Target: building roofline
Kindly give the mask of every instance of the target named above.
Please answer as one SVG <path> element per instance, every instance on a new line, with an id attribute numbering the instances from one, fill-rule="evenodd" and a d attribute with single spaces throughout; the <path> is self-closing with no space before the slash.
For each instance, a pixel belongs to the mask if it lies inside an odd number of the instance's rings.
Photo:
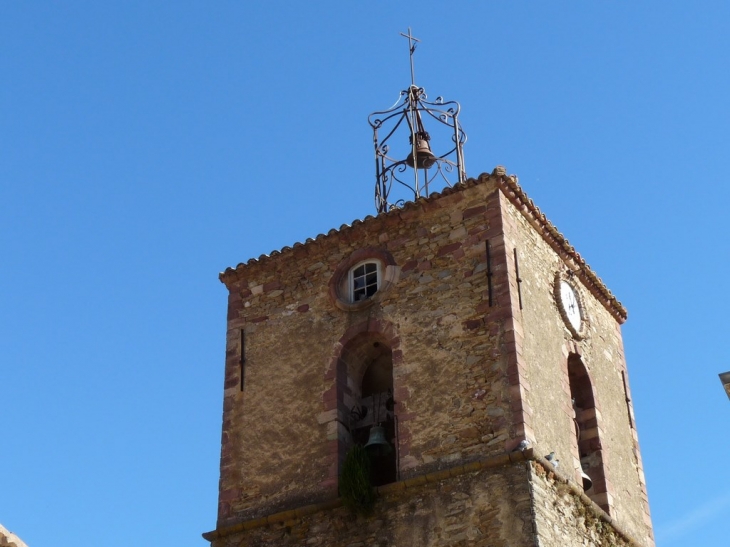
<path id="1" fill-rule="evenodd" d="M 15 534 L 7 530 L 4 526 L 0 525 L 0 546 L 7 547 L 27 547 L 27 545 Z"/>
<path id="2" fill-rule="evenodd" d="M 626 308 L 621 303 L 565 237 L 527 195 L 519 184 L 516 176 L 512 175 L 508 176 L 504 174 L 504 168 L 497 167 L 491 176 L 497 176 L 497 182 L 501 191 L 522 214 L 561 258 L 573 274 L 577 276 L 590 291 L 604 306 L 620 324 L 624 323 L 628 316 Z M 480 179 L 489 177 L 489 175 L 481 174 Z"/>
<path id="3" fill-rule="evenodd" d="M 398 214 L 402 211 L 417 208 L 422 204 L 435 201 L 445 196 L 485 183 L 490 179 L 495 181 L 499 189 L 518 211 L 523 215 L 564 262 L 571 272 L 579 278 L 590 292 L 596 297 L 621 325 L 627 318 L 627 310 L 569 242 L 566 238 L 534 203 L 521 188 L 515 175 L 507 175 L 504 167 L 498 166 L 491 174 L 483 173 L 477 178 L 470 178 L 464 182 L 421 198 L 413 202 L 406 202 L 403 206 L 381 214 L 376 217 L 369 215 L 362 220 L 356 219 L 350 224 L 344 224 L 338 229 L 332 229 L 325 234 L 321 233 L 316 236 L 272 252 L 249 260 L 245 263 L 240 263 L 234 268 L 230 267 L 219 274 L 219 279 L 226 285 L 239 279 L 240 275 L 247 267 L 266 262 L 275 258 L 292 252 L 296 249 L 349 231 L 362 224 L 368 224 L 379 217 Z"/>

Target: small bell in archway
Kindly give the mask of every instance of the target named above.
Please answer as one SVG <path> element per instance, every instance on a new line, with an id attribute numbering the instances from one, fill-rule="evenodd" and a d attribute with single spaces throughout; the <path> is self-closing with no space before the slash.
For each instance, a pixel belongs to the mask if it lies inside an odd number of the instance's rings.
<path id="1" fill-rule="evenodd" d="M 369 434 L 369 438 L 365 446 L 366 449 L 375 456 L 379 456 L 386 455 L 392 452 L 392 448 L 386 439 L 385 434 L 385 428 L 379 425 L 371 427 Z"/>

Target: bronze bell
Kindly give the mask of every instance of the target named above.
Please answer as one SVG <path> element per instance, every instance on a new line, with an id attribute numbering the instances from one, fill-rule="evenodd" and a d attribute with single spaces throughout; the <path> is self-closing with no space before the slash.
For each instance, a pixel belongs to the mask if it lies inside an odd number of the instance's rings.
<path id="1" fill-rule="evenodd" d="M 424 131 L 415 133 L 416 142 L 415 161 L 414 163 L 413 150 L 408 155 L 405 161 L 408 166 L 420 169 L 428 169 L 436 162 L 437 158 L 432 152 L 428 142 L 430 139 L 429 135 Z"/>
<path id="2" fill-rule="evenodd" d="M 370 429 L 369 438 L 364 447 L 376 455 L 385 455 L 392 452 L 392 448 L 386 439 L 385 434 L 385 428 L 381 426 L 374 426 Z"/>

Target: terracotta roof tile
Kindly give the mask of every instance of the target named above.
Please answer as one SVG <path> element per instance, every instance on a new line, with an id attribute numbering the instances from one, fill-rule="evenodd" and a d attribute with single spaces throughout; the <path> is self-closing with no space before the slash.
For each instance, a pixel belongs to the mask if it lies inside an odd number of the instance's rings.
<path id="1" fill-rule="evenodd" d="M 495 179 L 499 188 L 510 201 L 531 223 L 538 231 L 546 242 L 561 256 L 568 266 L 583 282 L 594 295 L 619 322 L 623 323 L 627 317 L 627 310 L 606 286 L 564 236 L 526 194 L 519 184 L 516 175 L 506 175 L 503 167 L 496 167 L 492 174 L 483 173 L 477 178 L 471 178 L 464 182 L 444 189 L 440 192 L 435 192 L 414 202 L 406 202 L 402 207 L 383 213 L 379 217 L 397 214 L 416 208 L 421 204 L 431 202 L 473 186 L 484 183 L 490 178 Z M 339 229 L 331 229 L 326 234 L 320 233 L 314 238 L 307 238 L 304 243 L 299 242 L 249 260 L 245 263 L 240 263 L 234 268 L 229 267 L 218 276 L 223 283 L 231 279 L 248 266 L 263 262 L 279 255 L 287 254 L 299 247 L 336 236 L 350 230 L 359 225 L 368 224 L 377 217 L 368 214 L 363 220 L 356 219 L 350 224 L 342 224 Z"/>

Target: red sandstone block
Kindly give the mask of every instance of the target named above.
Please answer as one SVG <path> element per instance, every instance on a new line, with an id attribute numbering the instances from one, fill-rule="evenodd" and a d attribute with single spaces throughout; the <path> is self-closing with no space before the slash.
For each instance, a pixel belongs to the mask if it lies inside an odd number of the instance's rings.
<path id="1" fill-rule="evenodd" d="M 403 266 L 402 265 L 401 272 L 407 272 L 414 269 L 418 265 L 418 261 L 416 260 L 409 260 Z"/>
<path id="2" fill-rule="evenodd" d="M 269 292 L 275 290 L 282 289 L 286 288 L 284 286 L 281 282 L 277 280 L 277 281 L 268 282 L 263 285 L 263 289 L 264 293 Z"/>
<path id="3" fill-rule="evenodd" d="M 597 479 L 593 480 L 593 485 L 594 493 L 598 494 L 603 493 L 608 491 L 606 480 L 602 477 L 598 477 Z"/>
<path id="4" fill-rule="evenodd" d="M 464 257 L 465 255 L 465 253 L 463 249 L 456 249 L 458 250 L 454 251 L 452 255 L 455 260 L 458 260 Z"/>
<path id="5" fill-rule="evenodd" d="M 461 242 L 456 242 L 451 244 L 445 245 L 439 249 L 436 256 L 440 257 L 453 252 L 461 248 L 462 244 Z"/>
<path id="6" fill-rule="evenodd" d="M 505 337 L 507 341 L 504 346 L 506 351 L 509 353 L 514 353 L 521 356 L 522 354 L 522 344 L 517 344 L 514 340 L 509 338 L 514 338 L 508 334 L 514 331 L 509 331 L 505 333 Z"/>
<path id="7" fill-rule="evenodd" d="M 268 320 L 268 316 L 262 316 L 254 318 L 248 320 L 249 322 L 254 323 L 259 323 Z"/>
<path id="8" fill-rule="evenodd" d="M 508 307 L 501 304 L 492 308 L 491 307 L 486 319 L 491 322 L 494 321 L 501 321 L 507 318 L 512 316 L 512 310 Z"/>
<path id="9" fill-rule="evenodd" d="M 503 244 L 501 240 L 503 235 L 503 231 L 502 227 L 496 224 L 490 224 L 489 228 L 483 232 L 483 238 L 493 240 L 495 244 L 499 243 Z M 495 250 L 495 248 L 492 249 Z"/>
<path id="10" fill-rule="evenodd" d="M 510 375 L 516 375 L 525 376 L 527 373 L 527 368 L 525 364 L 519 361 L 510 364 L 507 368 L 507 373 Z"/>
<path id="11" fill-rule="evenodd" d="M 602 449 L 602 445 L 599 436 L 589 440 L 589 446 L 591 451 L 600 450 Z"/>
<path id="12" fill-rule="evenodd" d="M 220 491 L 219 496 L 219 501 L 232 501 L 238 498 L 241 494 L 240 489 L 234 488 Z"/>
<path id="13" fill-rule="evenodd" d="M 465 220 L 472 217 L 479 215 L 485 212 L 487 209 L 486 205 L 482 205 L 480 206 L 474 207 L 467 209 L 463 211 L 463 219 Z"/>
<path id="14" fill-rule="evenodd" d="M 248 282 L 244 280 L 240 279 L 235 280 L 235 281 L 227 283 L 226 285 L 229 289 L 229 291 L 234 292 L 240 292 L 241 287 L 245 285 L 247 286 Z"/>
<path id="15" fill-rule="evenodd" d="M 488 311 L 492 306 L 489 305 L 489 301 L 485 300 L 476 306 L 475 311 L 478 313 L 484 313 Z"/>
<path id="16" fill-rule="evenodd" d="M 347 329 L 344 335 L 340 338 L 339 342 L 342 346 L 346 345 L 349 340 L 356 335 L 367 331 L 367 322 L 364 322 L 353 325 Z"/>
<path id="17" fill-rule="evenodd" d="M 509 385 L 514 386 L 520 385 L 520 375 L 516 373 L 512 373 L 514 374 L 508 374 L 508 381 Z"/>
<path id="18" fill-rule="evenodd" d="M 329 403 L 334 402 L 336 403 L 338 399 L 338 395 L 336 386 L 332 386 L 331 388 L 324 392 L 322 396 L 322 400 L 325 404 Z"/>
<path id="19" fill-rule="evenodd" d="M 521 396 L 521 392 L 517 392 L 512 394 L 512 398 L 510 404 L 511 410 L 516 411 L 522 411 L 524 408 L 524 402 Z"/>
<path id="20" fill-rule="evenodd" d="M 386 248 L 389 250 L 394 251 L 399 249 L 403 247 L 407 240 L 406 238 L 401 238 L 394 240 L 386 243 Z"/>
<path id="21" fill-rule="evenodd" d="M 364 332 L 383 332 L 384 328 L 384 325 L 382 321 L 374 317 L 370 317 L 368 321 L 365 323 Z"/>
<path id="22" fill-rule="evenodd" d="M 484 319 L 482 318 L 478 318 L 480 319 L 474 319 L 468 320 L 463 323 L 465 328 L 468 330 L 474 330 L 480 328 L 484 323 Z"/>
<path id="23" fill-rule="evenodd" d="M 327 380 L 331 380 L 335 379 L 336 375 L 336 364 L 332 364 L 334 365 L 330 365 L 330 366 L 325 374 L 324 379 Z"/>
<path id="24" fill-rule="evenodd" d="M 239 318 L 232 319 L 227 321 L 227 330 L 230 334 L 231 331 L 238 331 L 245 326 L 246 318 L 244 317 L 237 317 Z"/>
<path id="25" fill-rule="evenodd" d="M 410 393 L 408 388 L 403 386 L 395 387 L 394 396 L 396 402 L 404 401 L 409 398 Z M 401 416 L 399 413 L 399 417 Z"/>
<path id="26" fill-rule="evenodd" d="M 298 312 L 307 312 L 310 308 L 308 304 L 306 304 L 299 306 L 297 309 Z"/>

